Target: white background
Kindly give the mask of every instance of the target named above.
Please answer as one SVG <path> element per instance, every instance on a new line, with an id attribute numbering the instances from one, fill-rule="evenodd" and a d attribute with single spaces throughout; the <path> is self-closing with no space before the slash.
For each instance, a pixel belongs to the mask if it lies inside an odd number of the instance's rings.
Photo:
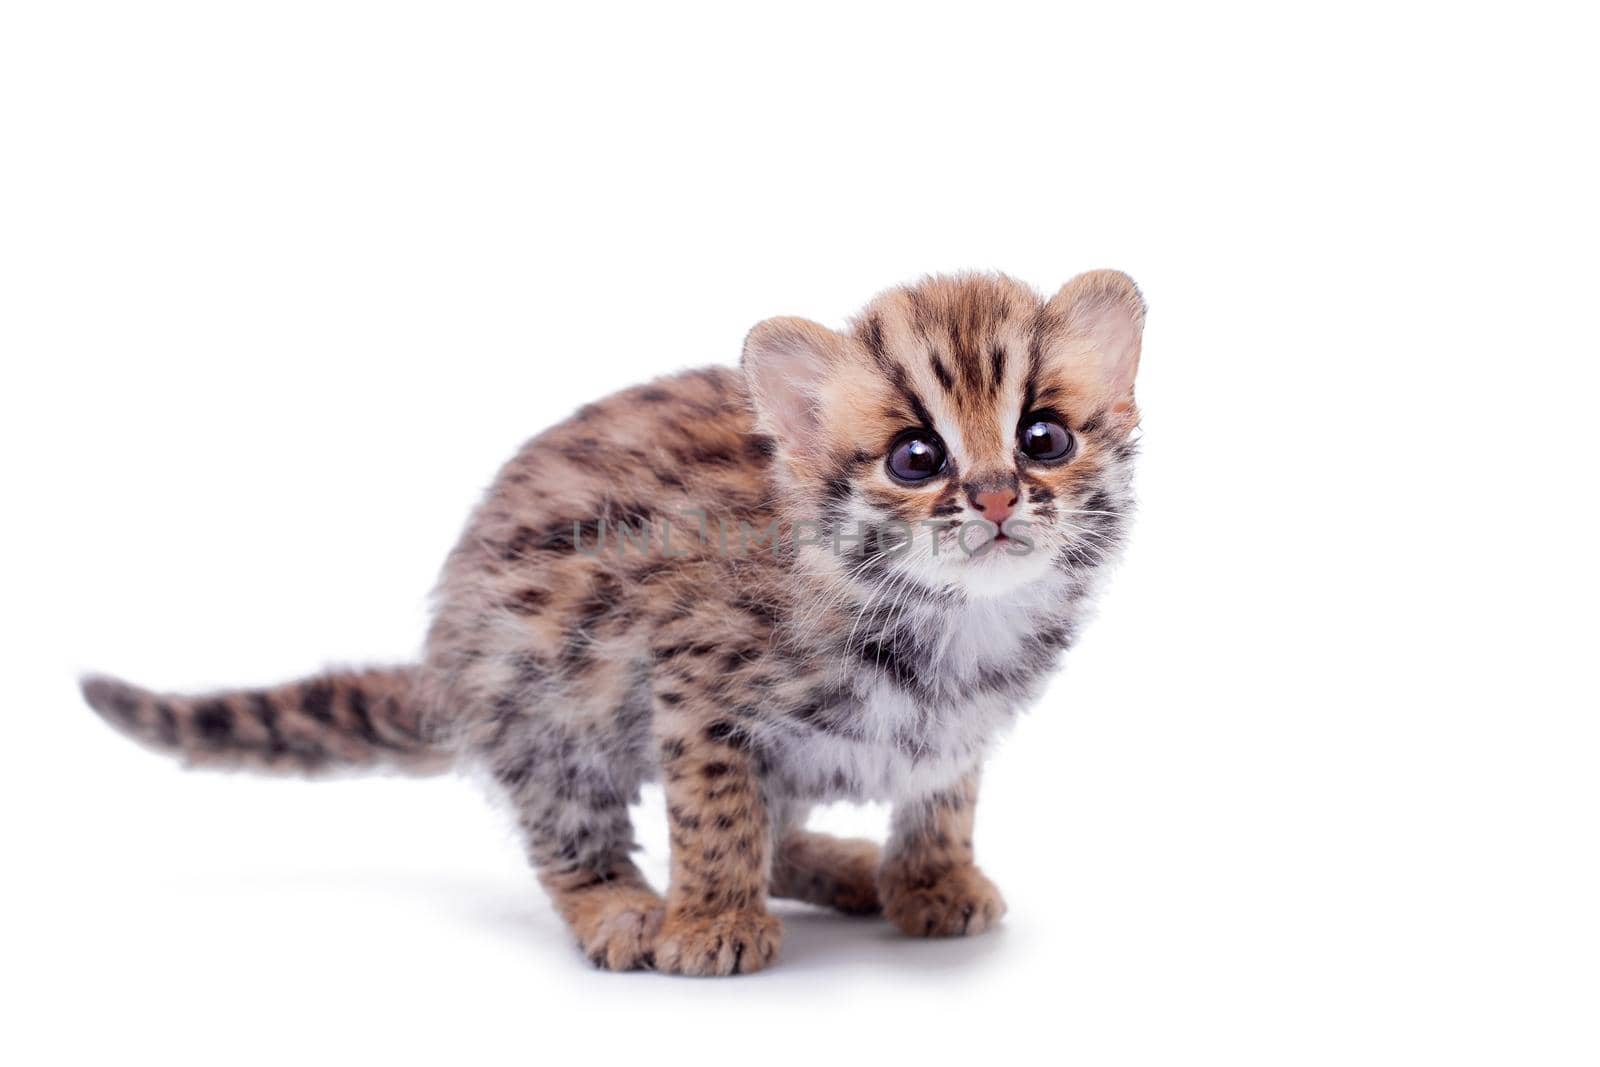
<path id="1" fill-rule="evenodd" d="M 0 10 L 0 430 L 4 459 L 3 1047 L 6 1062 L 864 1062 L 1593 1064 L 1600 1055 L 1600 729 L 1595 691 L 1596 93 L 1592 30 L 1555 5 L 831 5 L 11 2 Z M 404 660 L 418 648 L 432 578 L 478 492 L 520 441 L 596 395 L 687 364 L 733 361 L 747 327 L 774 313 L 838 323 L 880 288 L 936 270 L 999 268 L 1049 291 L 1083 268 L 1130 271 L 1151 304 L 1140 390 L 1146 430 L 1135 543 L 1094 627 L 990 766 L 978 850 L 1012 904 L 1002 931 L 967 943 L 911 943 L 881 925 L 792 908 L 779 967 L 721 983 L 589 971 L 526 870 L 506 820 L 469 780 L 296 782 L 186 773 L 115 736 L 78 703 L 72 677 L 94 667 L 167 689 L 279 680 L 333 662 Z M 639 816 L 652 872 L 665 860 L 658 795 Z M 881 831 L 884 812 L 835 809 L 832 828 Z"/>

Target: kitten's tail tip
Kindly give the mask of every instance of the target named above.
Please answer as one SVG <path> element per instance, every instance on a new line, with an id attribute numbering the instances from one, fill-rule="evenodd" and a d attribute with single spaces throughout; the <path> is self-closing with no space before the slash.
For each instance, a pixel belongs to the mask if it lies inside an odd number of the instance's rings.
<path id="1" fill-rule="evenodd" d="M 134 688 L 122 681 L 111 676 L 88 673 L 80 676 L 78 680 L 80 691 L 84 699 L 89 706 L 102 715 L 108 714 L 113 702 L 121 699 Z"/>

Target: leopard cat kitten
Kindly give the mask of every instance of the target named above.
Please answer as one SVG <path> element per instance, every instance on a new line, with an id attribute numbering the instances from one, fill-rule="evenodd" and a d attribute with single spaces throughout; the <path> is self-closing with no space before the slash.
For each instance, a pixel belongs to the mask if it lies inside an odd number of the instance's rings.
<path id="1" fill-rule="evenodd" d="M 102 676 L 82 683 L 92 707 L 138 739 L 195 763 L 300 772 L 364 765 L 427 772 L 462 764 L 484 767 L 512 803 L 539 878 L 588 957 L 601 967 L 712 975 L 757 971 L 775 958 L 782 929 L 766 898 L 789 897 L 853 913 L 879 913 L 913 936 L 979 934 L 1005 912 L 1001 894 L 973 862 L 973 820 L 981 760 L 1078 634 L 1092 593 L 1125 538 L 1137 416 L 1132 395 L 1145 305 L 1128 276 L 1100 270 L 1076 277 L 1049 300 L 1003 275 L 935 277 L 881 294 L 841 333 L 796 317 L 766 320 L 748 335 L 740 367 L 691 370 L 607 397 L 530 441 L 501 471 L 445 564 L 423 661 L 406 667 L 332 672 L 275 688 L 188 696 L 154 694 Z M 671 882 L 663 898 L 636 868 L 629 806 L 650 780 L 663 783 L 670 825 Z M 805 829 L 809 806 L 843 799 L 893 802 L 888 843 L 836 839 Z"/>

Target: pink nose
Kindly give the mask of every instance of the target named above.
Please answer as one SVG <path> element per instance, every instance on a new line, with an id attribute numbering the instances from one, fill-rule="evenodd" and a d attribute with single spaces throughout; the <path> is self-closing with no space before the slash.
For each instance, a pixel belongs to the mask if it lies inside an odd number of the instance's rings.
<path id="1" fill-rule="evenodd" d="M 1000 526 L 1011 515 L 1018 500 L 1017 494 L 1014 490 L 1004 489 L 1002 490 L 983 490 L 974 494 L 973 499 L 985 519 Z"/>

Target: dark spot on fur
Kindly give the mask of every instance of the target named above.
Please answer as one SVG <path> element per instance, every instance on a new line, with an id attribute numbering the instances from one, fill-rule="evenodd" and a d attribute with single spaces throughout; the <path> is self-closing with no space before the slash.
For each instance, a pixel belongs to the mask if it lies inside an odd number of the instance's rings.
<path id="1" fill-rule="evenodd" d="M 504 606 L 515 615 L 530 616 L 538 613 L 548 602 L 550 594 L 546 590 L 531 587 L 520 590 L 504 602 Z"/>
<path id="2" fill-rule="evenodd" d="M 658 662 L 670 661 L 684 656 L 703 657 L 717 650 L 717 646 L 709 643 L 682 643 L 668 646 L 664 646 L 653 651 L 652 656 Z"/>
<path id="3" fill-rule="evenodd" d="M 1085 500 L 1085 509 L 1092 511 L 1101 511 L 1115 513 L 1117 510 L 1108 494 L 1103 490 L 1097 490 Z"/>
<path id="4" fill-rule="evenodd" d="M 331 724 L 333 720 L 332 708 L 334 692 L 332 686 L 323 682 L 315 682 L 306 686 L 302 692 L 300 704 L 302 712 L 308 717 L 323 724 Z"/>
<path id="5" fill-rule="evenodd" d="M 279 731 L 277 709 L 266 693 L 251 693 L 246 699 L 246 710 L 256 721 L 268 735 L 268 749 L 271 754 L 280 754 L 287 750 L 288 746 Z"/>
<path id="6" fill-rule="evenodd" d="M 746 648 L 729 651 L 723 658 L 722 665 L 723 672 L 732 673 L 749 663 L 754 662 L 759 658 L 760 653 L 756 649 Z"/>
<path id="7" fill-rule="evenodd" d="M 195 709 L 193 720 L 196 729 L 202 742 L 213 747 L 219 747 L 229 741 L 233 731 L 233 713 L 222 701 L 212 701 L 198 705 Z"/>
<path id="8" fill-rule="evenodd" d="M 346 703 L 357 734 L 365 741 L 376 746 L 385 747 L 394 747 L 391 742 L 381 736 L 375 728 L 369 709 L 369 699 L 367 693 L 357 685 L 349 690 Z"/>
<path id="9" fill-rule="evenodd" d="M 769 626 L 777 625 L 780 618 L 773 606 L 767 600 L 746 594 L 740 594 L 735 597 L 734 604 L 736 608 L 760 622 Z"/>
<path id="10" fill-rule="evenodd" d="M 533 765 L 532 760 L 523 760 L 509 766 L 497 769 L 495 773 L 498 780 L 509 790 L 513 792 L 519 791 L 531 779 L 533 772 Z"/>
<path id="11" fill-rule="evenodd" d="M 703 444 L 698 446 L 674 450 L 674 456 L 679 462 L 691 467 L 698 466 L 729 467 L 739 464 L 739 457 L 731 447 L 719 444 Z"/>
<path id="12" fill-rule="evenodd" d="M 915 669 L 916 651 L 905 646 L 904 642 L 892 635 L 871 636 L 860 642 L 856 650 L 859 661 L 866 665 L 882 670 L 903 688 L 917 693 L 922 687 Z"/>
<path id="13" fill-rule="evenodd" d="M 708 728 L 707 739 L 712 742 L 724 744 L 733 749 L 761 756 L 754 738 L 746 727 L 725 721 L 719 721 Z M 734 714 L 739 714 L 749 709 L 737 708 Z"/>
<path id="14" fill-rule="evenodd" d="M 612 525 L 639 526 L 647 525 L 654 516 L 654 511 L 649 505 L 636 501 L 614 502 L 607 506 L 605 517 Z"/>

